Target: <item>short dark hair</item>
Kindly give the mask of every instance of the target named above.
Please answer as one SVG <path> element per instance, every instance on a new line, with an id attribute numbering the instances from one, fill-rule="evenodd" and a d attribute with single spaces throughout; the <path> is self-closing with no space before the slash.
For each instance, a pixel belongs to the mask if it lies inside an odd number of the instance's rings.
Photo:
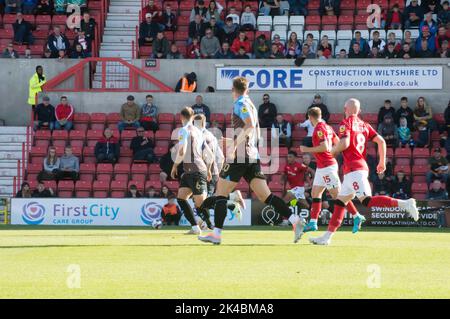
<path id="1" fill-rule="evenodd" d="M 237 92 L 238 93 L 243 94 L 248 88 L 248 80 L 244 77 L 236 77 L 233 81 L 233 90 Z"/>
<path id="2" fill-rule="evenodd" d="M 61 96 L 60 100 L 67 99 L 67 96 Z"/>
<path id="3" fill-rule="evenodd" d="M 146 95 L 146 98 L 152 98 L 154 97 L 150 94 Z"/>
<path id="4" fill-rule="evenodd" d="M 194 115 L 194 112 L 192 108 L 190 107 L 184 107 L 181 111 L 181 116 L 182 116 L 189 119 Z"/>
<path id="5" fill-rule="evenodd" d="M 294 155 L 292 156 L 297 157 L 298 156 L 297 152 L 296 152 L 292 150 L 291 149 L 288 153 L 288 155 Z"/>

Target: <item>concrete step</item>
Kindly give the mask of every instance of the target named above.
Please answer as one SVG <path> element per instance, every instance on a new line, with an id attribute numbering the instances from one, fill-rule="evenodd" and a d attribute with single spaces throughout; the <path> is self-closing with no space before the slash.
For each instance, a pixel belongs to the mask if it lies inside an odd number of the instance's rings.
<path id="1" fill-rule="evenodd" d="M 117 29 L 113 29 L 105 30 L 104 35 L 105 36 L 132 36 L 136 38 L 136 31 L 133 29 L 123 29 L 115 28 Z"/>
<path id="2" fill-rule="evenodd" d="M 128 5 L 122 4 L 117 4 L 111 4 L 109 7 L 109 13 L 113 13 L 132 14 L 138 14 L 140 9 L 141 9 L 139 4 L 139 6 Z"/>
<path id="3" fill-rule="evenodd" d="M 22 152 L 15 152 L 9 151 L 7 152 L 0 152 L 0 160 L 21 160 L 22 158 Z"/>
<path id="4" fill-rule="evenodd" d="M 107 18 L 107 22 L 108 20 L 115 21 L 135 21 L 137 25 L 139 21 L 139 17 L 138 13 L 134 14 L 132 13 L 128 14 L 118 13 L 108 13 Z"/>
<path id="5" fill-rule="evenodd" d="M 25 135 L 26 133 L 26 127 L 7 126 L 0 126 L 0 135 L 8 135 L 21 134 Z"/>
<path id="6" fill-rule="evenodd" d="M 113 35 L 104 35 L 103 38 L 103 43 L 130 43 L 135 40 L 135 35 L 117 35 L 119 36 Z"/>
<path id="7" fill-rule="evenodd" d="M 13 186 L 11 185 L 9 186 L 0 186 L 0 196 L 3 197 L 7 197 L 12 195 L 13 191 Z"/>
<path id="8" fill-rule="evenodd" d="M 17 170 L 17 161 L 15 160 L 2 160 L 0 163 L 1 170 L 2 169 L 12 169 Z"/>
<path id="9" fill-rule="evenodd" d="M 136 6 L 141 6 L 141 1 L 139 0 L 110 0 L 110 5 L 117 4 L 127 4 L 131 6 L 138 5 Z"/>
<path id="10" fill-rule="evenodd" d="M 0 144 L 0 152 L 22 152 L 22 145 L 20 144 L 16 144 L 6 145 Z"/>
<path id="11" fill-rule="evenodd" d="M 100 50 L 100 57 L 118 57 L 126 59 L 132 59 L 132 54 L 131 49 L 127 51 L 109 50 Z"/>
<path id="12" fill-rule="evenodd" d="M 26 142 L 26 135 L 8 135 L 4 134 L 6 135 L 0 135 L 0 143 L 19 143 Z"/>
<path id="13" fill-rule="evenodd" d="M 134 28 L 139 24 L 138 19 L 134 20 L 135 19 L 129 20 L 113 20 L 110 19 L 106 20 L 106 28 Z"/>
<path id="14" fill-rule="evenodd" d="M 17 176 L 17 169 L 9 169 L 1 168 L 0 166 L 0 177 L 10 177 Z"/>

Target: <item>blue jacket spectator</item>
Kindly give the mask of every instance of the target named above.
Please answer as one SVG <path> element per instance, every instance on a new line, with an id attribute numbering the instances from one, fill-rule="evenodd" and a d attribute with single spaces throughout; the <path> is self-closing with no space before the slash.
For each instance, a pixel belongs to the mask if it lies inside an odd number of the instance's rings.
<path id="1" fill-rule="evenodd" d="M 434 35 L 430 33 L 428 26 L 424 26 L 420 29 L 421 33 L 420 36 L 416 39 L 415 48 L 416 52 L 418 52 L 422 50 L 422 41 L 423 39 L 427 40 L 428 45 L 428 49 L 432 52 L 436 52 L 435 36 Z"/>
<path id="2" fill-rule="evenodd" d="M 34 40 L 32 34 L 32 26 L 29 22 L 24 20 L 22 14 L 21 12 L 17 13 L 17 20 L 13 23 L 14 37 L 14 42 L 21 44 L 24 43 L 33 44 Z"/>
<path id="3" fill-rule="evenodd" d="M 360 32 L 356 30 L 355 34 L 355 38 L 352 39 L 350 44 L 349 51 L 349 55 L 353 53 L 353 45 L 354 43 L 358 43 L 359 44 L 360 52 L 363 54 L 361 55 L 367 56 L 369 52 L 369 50 L 368 41 L 362 37 Z"/>

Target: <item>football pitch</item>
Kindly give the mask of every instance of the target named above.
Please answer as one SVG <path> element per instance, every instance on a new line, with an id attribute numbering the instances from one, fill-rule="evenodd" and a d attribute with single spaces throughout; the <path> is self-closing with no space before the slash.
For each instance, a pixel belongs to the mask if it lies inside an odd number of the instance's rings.
<path id="1" fill-rule="evenodd" d="M 319 236 L 322 232 L 305 235 L 299 244 L 293 244 L 291 229 L 274 227 L 258 227 L 225 229 L 222 246 L 212 246 L 199 242 L 195 236 L 183 235 L 187 228 L 164 228 L 160 230 L 145 228 L 71 228 L 6 226 L 0 225 L 0 298 L 361 298 L 450 298 L 450 229 L 410 228 L 366 228 L 354 236 L 348 228 L 343 228 L 335 236 L 331 246 L 312 246 L 307 240 L 309 236 Z"/>

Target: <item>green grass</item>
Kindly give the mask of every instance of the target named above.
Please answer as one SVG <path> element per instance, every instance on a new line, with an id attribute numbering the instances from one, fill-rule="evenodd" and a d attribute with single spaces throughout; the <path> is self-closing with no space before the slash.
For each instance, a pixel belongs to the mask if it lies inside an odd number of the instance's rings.
<path id="1" fill-rule="evenodd" d="M 307 240 L 308 235 L 297 245 L 291 243 L 292 233 L 286 229 L 260 227 L 249 229 L 230 229 L 224 232 L 224 240 L 222 246 L 212 246 L 201 243 L 194 237 L 183 235 L 184 229 L 165 228 L 159 231 L 141 228 L 70 228 L 0 226 L 0 298 L 450 298 L 450 231 L 419 228 L 398 229 L 386 228 L 367 228 L 355 236 L 345 227 L 334 238 L 333 245 L 327 247 L 310 245 Z M 80 265 L 81 274 L 81 289 L 69 289 L 67 285 L 68 267 L 72 264 Z M 368 266 L 374 264 L 379 266 L 381 276 L 380 288 L 367 288 Z"/>

